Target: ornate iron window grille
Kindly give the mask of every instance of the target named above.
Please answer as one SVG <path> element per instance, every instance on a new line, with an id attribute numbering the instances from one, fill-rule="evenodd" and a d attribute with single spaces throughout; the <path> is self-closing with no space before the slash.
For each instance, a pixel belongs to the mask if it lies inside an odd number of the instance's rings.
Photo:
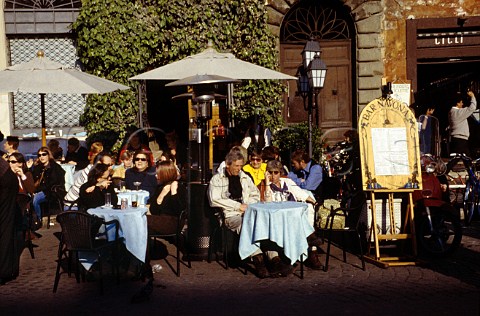
<path id="1" fill-rule="evenodd" d="M 281 38 L 283 43 L 304 43 L 312 38 L 316 38 L 328 40 L 343 39 L 349 39 L 351 35 L 347 21 L 347 17 L 343 15 L 344 10 L 341 10 L 337 5 L 330 7 L 319 5 L 314 2 L 306 1 L 308 2 L 300 2 L 296 7 L 289 11 L 285 17 L 281 32 Z"/>

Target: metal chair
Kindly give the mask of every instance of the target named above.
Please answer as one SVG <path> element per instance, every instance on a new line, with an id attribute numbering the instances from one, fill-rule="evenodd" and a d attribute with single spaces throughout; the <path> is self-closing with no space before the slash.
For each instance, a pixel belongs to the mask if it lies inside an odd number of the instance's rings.
<path id="1" fill-rule="evenodd" d="M 218 261 L 218 243 L 220 243 L 223 260 L 223 266 L 225 269 L 229 269 L 228 256 L 228 251 L 229 237 L 232 233 L 225 225 L 225 220 L 223 210 L 220 208 L 211 208 L 213 213 L 212 218 L 212 228 L 209 240 L 208 258 L 206 262 L 211 263 L 212 252 L 215 252 L 216 258 L 217 263 Z M 218 235 L 219 231 L 221 233 L 220 240 Z"/>
<path id="2" fill-rule="evenodd" d="M 191 268 L 191 263 L 190 258 L 188 254 L 185 240 L 185 236 L 182 232 L 184 226 L 186 221 L 187 215 L 186 209 L 179 214 L 177 221 L 177 227 L 175 232 L 170 234 L 154 234 L 148 233 L 148 237 L 150 245 L 149 246 L 149 253 L 153 248 L 154 244 L 157 238 L 165 239 L 174 237 L 176 242 L 176 271 L 175 273 L 179 278 L 180 274 L 180 246 L 179 242 L 182 235 L 183 237 L 183 243 L 185 251 L 185 255 L 188 261 L 188 268 Z"/>
<path id="3" fill-rule="evenodd" d="M 53 185 L 47 197 L 47 201 L 42 204 L 42 219 L 45 215 L 47 218 L 47 229 L 50 229 L 50 224 L 51 216 L 59 213 L 64 210 L 64 201 L 63 199 L 66 193 L 63 185 Z"/>
<path id="4" fill-rule="evenodd" d="M 34 221 L 34 212 L 32 211 L 31 202 L 32 198 L 30 194 L 22 193 L 17 193 L 17 204 L 21 212 L 23 220 L 23 238 L 25 241 L 25 246 L 29 251 L 32 259 L 36 258 L 35 257 L 34 252 L 34 247 L 32 240 L 34 238 L 41 237 L 41 235 L 35 232 L 36 229 Z"/>
<path id="5" fill-rule="evenodd" d="M 70 267 L 72 259 L 75 259 L 75 276 L 78 284 L 80 282 L 79 273 L 80 271 L 79 252 L 86 253 L 93 253 L 96 259 L 95 263 L 98 263 L 100 290 L 100 294 L 103 294 L 103 261 L 109 257 L 112 257 L 112 269 L 116 271 L 117 283 L 119 279 L 118 255 L 120 240 L 118 232 L 120 223 L 116 220 L 106 222 L 101 218 L 83 212 L 73 211 L 68 211 L 57 215 L 57 221 L 61 226 L 61 232 L 58 253 L 57 265 L 53 290 L 56 294 L 61 273 L 60 272 L 61 264 L 64 257 L 68 260 L 69 264 L 67 272 L 70 276 Z M 110 225 L 114 225 L 115 232 L 115 236 L 114 240 L 108 240 L 106 233 L 108 229 L 112 229 Z M 99 229 L 103 226 L 105 233 L 99 235 Z"/>
<path id="6" fill-rule="evenodd" d="M 366 201 L 363 191 L 357 191 L 344 198 L 345 203 L 341 203 L 346 207 L 331 208 L 330 213 L 327 218 L 325 227 L 319 229 L 328 231 L 328 240 L 325 264 L 324 267 L 324 271 L 328 270 L 331 246 L 333 237 L 333 232 L 340 232 L 342 239 L 341 246 L 343 254 L 343 261 L 347 263 L 346 254 L 346 234 L 353 233 L 358 239 L 358 243 L 360 254 L 360 258 L 362 265 L 362 270 L 365 270 L 365 262 L 363 253 L 362 240 L 359 228 L 360 217 L 362 210 L 365 205 Z M 333 228 L 334 220 L 336 216 L 343 216 L 345 219 L 345 228 Z"/>

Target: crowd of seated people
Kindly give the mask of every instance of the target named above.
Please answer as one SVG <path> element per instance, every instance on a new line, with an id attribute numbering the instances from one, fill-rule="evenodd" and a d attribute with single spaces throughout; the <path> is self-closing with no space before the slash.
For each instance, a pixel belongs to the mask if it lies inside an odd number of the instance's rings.
<path id="1" fill-rule="evenodd" d="M 68 147 L 64 162 L 74 164 L 76 171 L 74 184 L 65 195 L 65 200 L 78 203 L 79 207 L 84 210 L 104 205 L 106 192 L 110 194 L 112 204 L 117 205 L 118 199 L 112 179 L 117 178 L 125 182 L 126 190 L 144 190 L 149 192 L 148 232 L 163 233 L 173 232 L 177 227 L 178 214 L 186 208 L 187 196 L 185 187 L 179 184 L 180 173 L 176 161 L 174 152 L 164 151 L 156 165 L 147 145 L 141 143 L 140 133 L 132 133 L 118 155 L 119 164 L 114 167 L 115 157 L 104 151 L 103 143 L 93 142 L 88 151 L 79 145 L 78 139 L 68 140 Z M 316 164 L 302 151 L 297 151 L 292 154 L 293 171 L 287 174 L 288 169 L 279 160 L 278 148 L 267 146 L 261 151 L 253 150 L 247 158 L 247 150 L 241 146 L 234 146 L 226 156 L 225 160 L 211 180 L 208 189 L 208 195 L 211 206 L 222 208 L 226 227 L 238 234 L 241 230 L 244 213 L 250 204 L 262 201 L 269 202 L 275 200 L 274 192 L 289 192 L 289 200 L 309 203 L 308 210 L 308 220 L 313 227 L 315 198 L 313 194 L 322 180 L 322 168 Z M 47 201 L 53 186 L 65 186 L 65 172 L 55 160 L 49 147 L 42 147 L 37 151 L 38 157 L 32 169 L 32 181 L 29 180 L 29 172 L 22 154 L 10 153 L 12 168 L 18 163 L 15 170 L 19 180 L 20 190 L 31 191 L 29 183 L 33 182 L 33 208 L 41 219 L 41 203 Z M 281 254 L 282 250 L 267 241 L 251 257 L 259 278 L 286 276 L 293 272 L 292 263 Z M 319 242 L 313 234 L 307 238 L 309 246 L 307 264 L 314 269 L 321 268 L 316 247 Z"/>
<path id="2" fill-rule="evenodd" d="M 293 167 L 298 172 L 304 172 L 299 176 L 295 174 L 292 178 L 286 177 L 285 168 L 275 155 L 275 149 L 266 147 L 263 152 L 252 151 L 247 163 L 240 146 L 232 148 L 225 158 L 225 168 L 219 167 L 217 174 L 210 181 L 208 192 L 211 207 L 220 207 L 224 215 L 226 227 L 239 234 L 241 230 L 244 213 L 250 203 L 275 201 L 276 196 L 280 196 L 284 199 L 284 194 L 276 195 L 275 192 L 285 192 L 289 194 L 287 200 L 308 202 L 308 221 L 314 227 L 314 205 L 316 201 L 313 193 L 322 180 L 322 168 L 318 165 L 314 164 L 303 151 L 297 151 L 292 155 Z M 258 276 L 264 278 L 270 276 L 285 276 L 291 273 L 291 263 L 276 251 L 264 246 L 267 250 L 264 254 L 260 249 L 251 256 Z M 318 246 L 320 242 L 314 233 L 307 237 L 309 247 L 306 265 L 314 269 L 321 269 L 322 266 L 318 258 Z M 263 162 L 265 157 L 268 162 Z M 266 264 L 267 260 L 271 264 Z"/>

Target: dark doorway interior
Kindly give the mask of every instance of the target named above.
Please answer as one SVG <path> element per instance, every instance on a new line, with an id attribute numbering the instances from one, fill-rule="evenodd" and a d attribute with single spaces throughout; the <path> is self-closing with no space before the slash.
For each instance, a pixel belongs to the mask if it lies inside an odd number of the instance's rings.
<path id="1" fill-rule="evenodd" d="M 417 69 L 417 82 L 418 90 L 415 94 L 415 109 L 417 117 L 425 112 L 427 106 L 433 104 L 436 108 L 434 115 L 438 118 L 440 125 L 440 132 L 445 141 L 448 137 L 448 133 L 446 129 L 448 126 L 448 112 L 453 105 L 453 97 L 458 93 L 465 97 L 464 103 L 468 106 L 467 89 L 471 89 L 480 101 L 480 61 L 445 61 L 419 63 Z M 475 148 L 480 148 L 480 127 L 473 119 L 469 119 L 470 127 L 470 138 L 472 153 L 479 151 Z M 442 155 L 447 155 L 445 145 L 442 149 Z"/>
<path id="2" fill-rule="evenodd" d="M 177 133 L 177 163 L 181 165 L 187 162 L 189 126 L 188 105 L 187 100 L 175 101 L 171 101 L 173 96 L 186 92 L 186 87 L 164 87 L 168 81 L 156 81 L 152 80 L 147 82 L 147 93 L 148 103 L 147 107 L 148 119 L 151 127 L 155 128 L 155 135 L 157 140 L 163 149 L 167 146 L 165 138 L 165 134 L 173 132 Z"/>

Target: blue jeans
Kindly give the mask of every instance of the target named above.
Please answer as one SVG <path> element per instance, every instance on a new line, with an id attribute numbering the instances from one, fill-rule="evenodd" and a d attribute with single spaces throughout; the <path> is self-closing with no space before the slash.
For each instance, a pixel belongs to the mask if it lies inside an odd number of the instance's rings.
<path id="1" fill-rule="evenodd" d="M 41 191 L 37 193 L 36 192 L 33 198 L 33 205 L 35 212 L 40 220 L 41 216 L 41 203 L 46 202 L 47 200 L 45 193 L 42 191 Z"/>

